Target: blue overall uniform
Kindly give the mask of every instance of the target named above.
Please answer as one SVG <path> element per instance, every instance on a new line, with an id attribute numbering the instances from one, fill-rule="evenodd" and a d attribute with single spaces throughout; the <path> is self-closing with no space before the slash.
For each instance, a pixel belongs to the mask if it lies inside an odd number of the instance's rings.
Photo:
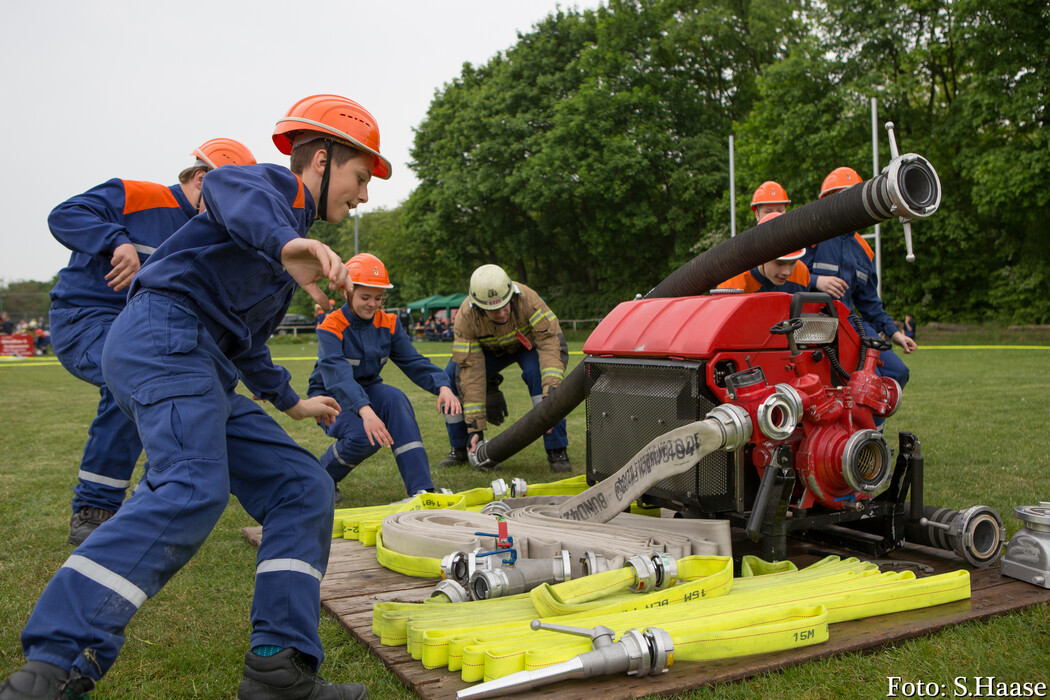
<path id="1" fill-rule="evenodd" d="M 886 312 L 878 295 L 877 276 L 868 247 L 855 232 L 839 236 L 807 248 L 803 260 L 814 278 L 821 275 L 838 277 L 847 283 L 848 288 L 840 301 L 848 308 L 855 311 L 861 318 L 868 335 L 874 337 L 881 331 L 889 339 L 897 330 L 894 321 Z M 877 374 L 895 379 L 903 389 L 909 378 L 909 370 L 902 360 L 891 350 L 880 352 L 881 367 L 877 368 Z"/>
<path id="2" fill-rule="evenodd" d="M 48 222 L 55 239 L 74 251 L 51 293 L 50 324 L 51 342 L 61 363 L 74 376 L 99 388 L 100 400 L 85 446 L 72 501 L 73 513 L 87 507 L 116 511 L 122 503 L 142 447 L 133 422 L 119 409 L 104 381 L 101 368 L 102 350 L 111 325 L 126 304 L 127 290 L 114 291 L 104 278 L 112 269 L 110 261 L 116 247 L 129 242 L 137 248 L 141 262 L 146 260 L 153 250 L 196 214 L 179 185 L 165 186 L 153 183 L 113 179 L 67 201 L 52 210 Z"/>
<path id="3" fill-rule="evenodd" d="M 295 647 L 319 664 L 324 655 L 318 635 L 320 582 L 328 562 L 334 506 L 332 481 L 311 453 L 297 445 L 263 409 L 235 390 L 239 378 L 249 390 L 284 411 L 299 403 L 286 370 L 273 365 L 265 342 L 284 316 L 296 285 L 280 264 L 280 251 L 287 242 L 305 235 L 314 217 L 314 203 L 300 180 L 284 167 L 265 165 L 223 167 L 205 175 L 202 190 L 207 209 L 158 247 L 131 285 L 128 304 L 112 325 L 102 357 L 103 375 L 118 404 L 134 420 L 151 466 L 141 487 L 71 555 L 47 585 L 22 634 L 25 657 L 76 670 L 96 680 L 112 665 L 124 640 L 124 627 L 142 603 L 157 592 L 192 557 L 217 522 L 233 493 L 246 511 L 263 526 L 251 613 L 251 646 Z"/>
<path id="4" fill-rule="evenodd" d="M 434 488 L 421 435 L 411 403 L 402 391 L 383 383 L 380 374 L 389 358 L 416 384 L 436 396 L 442 386 L 451 386 L 444 372 L 417 351 L 395 315 L 377 311 L 371 320 L 361 319 L 346 305 L 328 315 L 317 329 L 318 360 L 310 376 L 308 396 L 327 395 L 336 399 L 343 410 L 333 425 L 321 427 L 336 441 L 321 457 L 320 461 L 335 482 L 339 482 L 356 466 L 379 450 L 381 446 L 370 444 L 358 411 L 369 404 L 386 426 L 393 440 L 392 450 L 407 493 L 411 495 Z"/>

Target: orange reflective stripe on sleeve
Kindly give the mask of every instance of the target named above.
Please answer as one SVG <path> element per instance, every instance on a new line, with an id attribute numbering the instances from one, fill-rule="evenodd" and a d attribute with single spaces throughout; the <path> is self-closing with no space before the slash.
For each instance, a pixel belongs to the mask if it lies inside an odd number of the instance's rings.
<path id="1" fill-rule="evenodd" d="M 397 319 L 396 315 L 383 312 L 384 311 L 377 311 L 373 318 L 373 323 L 376 328 L 386 328 L 392 336 L 395 332 Z"/>
<path id="2" fill-rule="evenodd" d="M 341 338 L 345 329 L 349 326 L 349 321 L 344 315 L 341 309 L 337 309 L 327 315 L 318 328 L 328 331 Z"/>
<path id="3" fill-rule="evenodd" d="M 179 204 L 172 192 L 167 186 L 149 182 L 122 180 L 125 192 L 125 203 L 123 212 L 125 215 L 140 211 L 157 208 L 180 208 Z"/>

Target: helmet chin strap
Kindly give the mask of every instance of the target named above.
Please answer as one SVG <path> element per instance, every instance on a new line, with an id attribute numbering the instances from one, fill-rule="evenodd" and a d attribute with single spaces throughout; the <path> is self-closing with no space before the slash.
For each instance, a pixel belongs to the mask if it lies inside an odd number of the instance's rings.
<path id="1" fill-rule="evenodd" d="M 326 162 L 321 181 L 317 217 L 322 220 L 327 220 L 327 198 L 330 175 L 332 156 L 332 140 L 325 139 Z"/>

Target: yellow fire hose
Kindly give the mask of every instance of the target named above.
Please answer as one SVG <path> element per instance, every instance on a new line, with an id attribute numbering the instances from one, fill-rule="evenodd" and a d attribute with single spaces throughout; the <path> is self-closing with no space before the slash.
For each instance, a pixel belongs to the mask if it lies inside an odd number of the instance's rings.
<path id="1" fill-rule="evenodd" d="M 798 572 L 747 557 L 745 571 L 769 572 L 750 577 L 731 579 L 731 559 L 722 557 L 690 557 L 679 561 L 680 583 L 668 589 L 640 595 L 627 592 L 635 586 L 633 569 L 625 568 L 552 585 L 545 584 L 526 595 L 460 604 L 377 603 L 373 611 L 373 629 L 385 644 L 407 644 L 409 652 L 428 668 L 447 666 L 468 681 L 497 678 L 522 670 L 538 669 L 559 663 L 591 650 L 587 639 L 550 631 L 530 629 L 530 619 L 583 628 L 606 625 L 619 636 L 629 629 L 662 628 L 672 637 L 675 659 L 702 660 L 782 650 L 826 641 L 829 623 L 941 604 L 970 597 L 969 573 L 961 571 L 918 579 L 910 572 L 880 573 L 874 564 L 829 557 Z"/>

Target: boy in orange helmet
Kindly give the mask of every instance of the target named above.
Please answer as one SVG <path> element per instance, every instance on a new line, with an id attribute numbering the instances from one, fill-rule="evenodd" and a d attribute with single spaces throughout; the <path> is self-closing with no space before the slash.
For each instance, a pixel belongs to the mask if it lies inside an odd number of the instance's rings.
<path id="1" fill-rule="evenodd" d="M 776 291 L 791 293 L 810 290 L 810 274 L 804 263 L 799 260 L 805 255 L 805 250 L 798 250 L 784 255 L 738 275 L 718 285 L 718 289 L 734 289 L 749 293 Z M 762 224 L 781 215 L 780 212 L 769 212 L 758 223 Z"/>
<path id="2" fill-rule="evenodd" d="M 73 553 L 48 584 L 21 634 L 27 663 L 0 687 L 0 700 L 35 698 L 83 698 L 116 660 L 129 619 L 193 556 L 225 510 L 231 493 L 264 530 L 257 557 L 250 640 L 237 698 L 366 699 L 368 691 L 360 684 L 331 685 L 315 673 L 324 655 L 318 633 L 320 584 L 328 562 L 333 514 L 333 483 L 312 454 L 297 445 L 265 411 L 236 389 L 238 382 L 292 418 L 333 422 L 341 410 L 332 397 L 302 398 L 291 388 L 289 372 L 273 364 L 265 342 L 282 320 L 298 284 L 320 303 L 328 301 L 316 282 L 326 276 L 335 287 L 347 286 L 347 271 L 338 255 L 321 242 L 305 237 L 316 216 L 336 224 L 366 198 L 371 177 L 388 178 L 391 164 L 379 153 L 379 132 L 374 117 L 358 104 L 336 95 L 319 95 L 299 101 L 278 123 L 273 138 L 279 150 L 291 156 L 291 170 L 270 164 L 218 169 L 204 177 L 202 195 L 208 209 L 162 243 L 132 281 L 128 303 L 113 324 L 102 357 L 103 375 L 121 409 L 133 418 L 150 463 L 144 485 Z"/>
<path id="3" fill-rule="evenodd" d="M 159 245 L 201 210 L 201 188 L 205 174 L 223 165 L 251 165 L 257 161 L 247 147 L 233 139 L 218 138 L 207 141 L 191 153 L 196 161 L 180 173 L 176 186 L 117 179 L 110 180 L 57 206 L 47 219 L 54 238 L 73 251 L 68 266 L 60 272 L 59 281 L 51 291 L 50 325 L 53 346 L 61 363 L 74 376 L 99 388 L 100 399 L 96 416 L 89 429 L 74 491 L 68 542 L 78 546 L 95 529 L 117 511 L 123 501 L 142 447 L 133 422 L 120 410 L 103 380 L 100 357 L 111 325 L 126 303 L 128 286 L 141 265 Z"/>
<path id="4" fill-rule="evenodd" d="M 754 191 L 751 205 L 751 209 L 756 217 L 756 221 L 761 222 L 768 213 L 785 213 L 787 205 L 791 203 L 785 190 L 780 184 L 774 181 L 765 181 Z"/>

